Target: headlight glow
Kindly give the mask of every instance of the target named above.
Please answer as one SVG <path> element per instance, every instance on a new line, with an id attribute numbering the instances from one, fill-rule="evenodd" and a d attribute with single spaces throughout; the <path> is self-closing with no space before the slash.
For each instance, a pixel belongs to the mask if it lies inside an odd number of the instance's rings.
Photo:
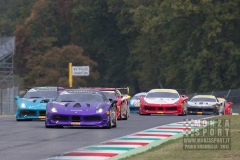
<path id="1" fill-rule="evenodd" d="M 21 105 L 21 108 L 26 108 L 26 106 L 23 102 Z"/>
<path id="2" fill-rule="evenodd" d="M 52 107 L 51 110 L 53 112 L 57 112 L 57 109 L 54 107 Z"/>
<path id="3" fill-rule="evenodd" d="M 102 113 L 103 112 L 103 108 L 99 108 L 95 111 L 98 113 Z"/>
<path id="4" fill-rule="evenodd" d="M 213 106 L 211 107 L 218 108 L 218 105 L 211 105 Z"/>

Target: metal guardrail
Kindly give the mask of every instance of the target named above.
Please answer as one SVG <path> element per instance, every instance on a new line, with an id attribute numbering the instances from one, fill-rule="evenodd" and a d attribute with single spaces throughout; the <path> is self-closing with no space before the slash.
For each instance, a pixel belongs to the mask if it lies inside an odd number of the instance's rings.
<path id="1" fill-rule="evenodd" d="M 15 103 L 14 96 L 18 95 L 18 87 L 11 87 L 13 88 L 0 89 L 0 115 L 8 115 L 15 114 L 16 107 Z"/>

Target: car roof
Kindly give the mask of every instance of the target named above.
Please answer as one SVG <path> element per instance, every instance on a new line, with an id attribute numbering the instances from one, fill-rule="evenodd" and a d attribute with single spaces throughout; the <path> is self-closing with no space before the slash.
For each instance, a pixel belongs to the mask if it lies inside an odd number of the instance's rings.
<path id="1" fill-rule="evenodd" d="M 146 92 L 141 92 L 134 95 L 135 96 L 142 95 L 146 95 L 148 93 Z"/>
<path id="2" fill-rule="evenodd" d="M 50 86 L 44 86 L 40 87 L 34 87 L 29 90 L 30 91 L 37 91 L 41 90 L 48 91 L 53 90 L 57 91 L 58 89 L 58 87 Z"/>
<path id="3" fill-rule="evenodd" d="M 75 93 L 102 93 L 98 90 L 90 89 L 63 89 L 65 90 L 60 93 L 60 94 Z"/>
<path id="4" fill-rule="evenodd" d="M 217 98 L 213 95 L 197 95 L 192 98 L 212 98 L 216 99 Z"/>
<path id="5" fill-rule="evenodd" d="M 178 93 L 177 90 L 173 89 L 153 89 L 148 92 L 165 92 L 174 93 Z"/>

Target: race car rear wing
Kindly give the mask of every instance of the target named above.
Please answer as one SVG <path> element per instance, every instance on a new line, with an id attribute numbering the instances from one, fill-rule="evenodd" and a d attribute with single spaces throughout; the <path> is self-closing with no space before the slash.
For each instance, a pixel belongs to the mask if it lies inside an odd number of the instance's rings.
<path id="1" fill-rule="evenodd" d="M 129 94 L 129 87 L 125 87 L 127 88 L 115 88 L 118 90 L 122 91 L 126 91 L 126 94 Z"/>

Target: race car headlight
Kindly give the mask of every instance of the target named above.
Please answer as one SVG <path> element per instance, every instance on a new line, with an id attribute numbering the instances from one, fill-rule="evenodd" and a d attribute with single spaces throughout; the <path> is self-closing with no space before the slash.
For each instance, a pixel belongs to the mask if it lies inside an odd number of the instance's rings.
<path id="1" fill-rule="evenodd" d="M 216 105 L 215 104 L 210 107 L 215 108 L 216 108 Z"/>
<path id="2" fill-rule="evenodd" d="M 52 107 L 51 110 L 53 112 L 57 112 L 57 109 L 54 107 Z"/>
<path id="3" fill-rule="evenodd" d="M 103 112 L 103 108 L 98 108 L 96 112 L 98 113 L 102 113 Z"/>
<path id="4" fill-rule="evenodd" d="M 57 112 L 57 109 L 52 105 L 54 104 L 50 104 L 50 110 L 53 112 Z"/>
<path id="5" fill-rule="evenodd" d="M 175 106 L 178 105 L 182 107 L 183 107 L 184 103 L 185 102 L 178 103 L 180 102 L 175 102 L 174 104 Z"/>
<path id="6" fill-rule="evenodd" d="M 102 113 L 104 109 L 104 107 L 101 107 L 97 109 L 96 112 L 97 113 Z"/>
<path id="7" fill-rule="evenodd" d="M 22 103 L 21 106 L 21 108 L 26 108 L 26 104 L 24 103 Z"/>

